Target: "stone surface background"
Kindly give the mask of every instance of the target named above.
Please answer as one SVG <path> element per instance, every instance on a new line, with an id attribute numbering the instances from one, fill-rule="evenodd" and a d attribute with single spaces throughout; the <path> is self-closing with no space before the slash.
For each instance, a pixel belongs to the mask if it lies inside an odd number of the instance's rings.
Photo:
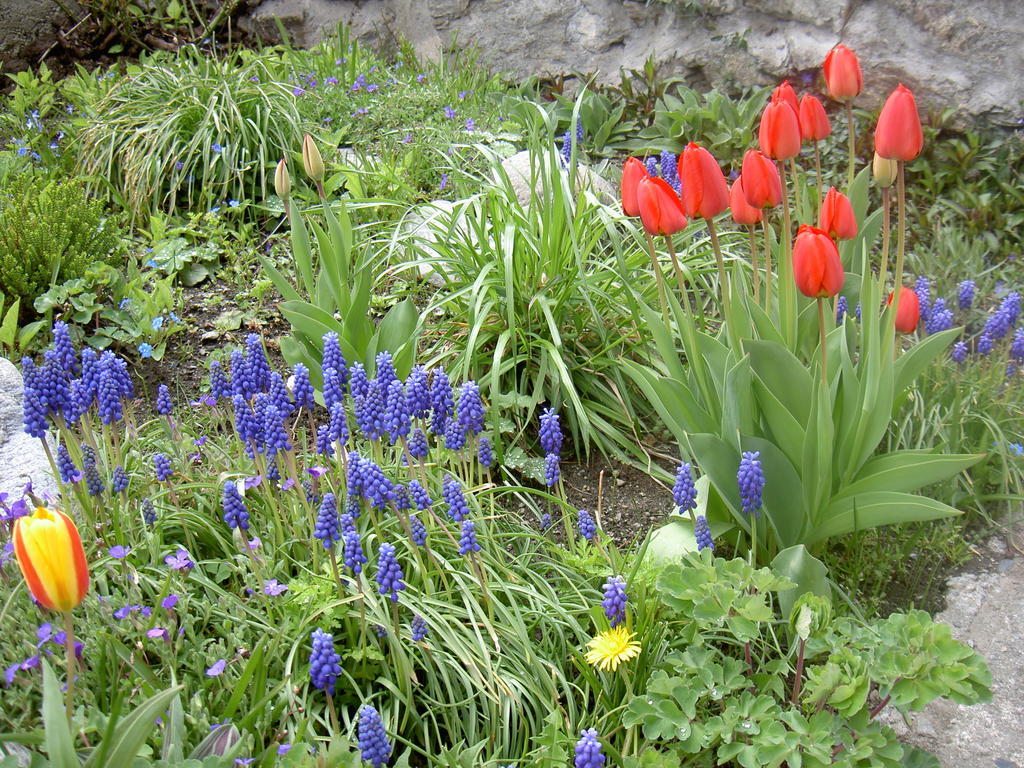
<path id="1" fill-rule="evenodd" d="M 254 27 L 273 34 L 273 17 L 279 17 L 299 44 L 310 45 L 331 33 L 340 20 L 352 25 L 355 38 L 378 43 L 400 35 L 410 40 L 422 57 L 437 58 L 450 45 L 477 46 L 484 64 L 518 76 L 596 72 L 602 81 L 616 81 L 620 68 L 638 68 L 652 55 L 664 75 L 683 75 L 696 87 L 777 82 L 780 77 L 817 71 L 827 51 L 839 41 L 858 51 L 864 68 L 866 90 L 859 103 L 875 109 L 899 80 L 912 88 L 924 108 L 954 107 L 960 115 L 980 117 L 1003 126 L 1018 125 L 1024 100 L 1024 6 L 1023 0 L 846 0 L 679 0 L 672 4 L 632 0 L 306 0 L 263 0 L 251 14 Z"/>
<path id="2" fill-rule="evenodd" d="M 0 356 L 0 494 L 7 493 L 11 495 L 10 502 L 19 497 L 26 483 L 30 478 L 37 495 L 56 492 L 49 464 L 39 439 L 31 437 L 23 431 L 22 376 L 14 364 Z"/>

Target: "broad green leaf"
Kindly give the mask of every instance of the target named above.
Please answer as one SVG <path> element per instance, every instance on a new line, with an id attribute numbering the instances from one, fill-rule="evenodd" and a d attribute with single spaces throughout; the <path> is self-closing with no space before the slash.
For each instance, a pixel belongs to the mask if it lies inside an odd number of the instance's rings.
<path id="1" fill-rule="evenodd" d="M 876 491 L 833 500 L 824 513 L 822 521 L 809 535 L 804 543 L 811 545 L 832 537 L 885 525 L 936 519 L 962 514 L 959 510 L 936 500 L 914 494 L 898 492 Z"/>
<path id="2" fill-rule="evenodd" d="M 828 580 L 826 565 L 809 553 L 804 545 L 800 544 L 782 550 L 772 561 L 773 571 L 797 584 L 795 589 L 780 592 L 778 596 L 782 617 L 789 617 L 793 607 L 799 597 L 808 592 L 825 597 L 831 597 L 831 586 Z"/>
<path id="3" fill-rule="evenodd" d="M 117 723 L 113 736 L 113 745 L 107 749 L 103 768 L 116 768 L 131 765 L 143 745 L 155 726 L 156 719 L 163 714 L 171 702 L 184 687 L 178 686 L 158 693 L 142 703 L 129 715 Z"/>
<path id="4" fill-rule="evenodd" d="M 955 328 L 933 334 L 920 341 L 902 354 L 895 363 L 895 378 L 894 387 L 896 394 L 900 393 L 912 385 L 919 375 L 962 334 L 962 328 Z"/>
<path id="5" fill-rule="evenodd" d="M 891 452 L 873 457 L 866 462 L 854 481 L 839 492 L 835 499 L 851 497 L 864 493 L 879 491 L 911 492 L 954 476 L 985 458 L 987 454 L 939 454 L 932 451 L 918 450 L 904 450 Z"/>
<path id="6" fill-rule="evenodd" d="M 51 768 L 80 768 L 80 762 L 75 751 L 71 732 L 68 724 L 60 685 L 47 660 L 43 659 L 41 663 L 43 670 L 43 697 L 42 716 L 45 729 L 45 746 Z"/>

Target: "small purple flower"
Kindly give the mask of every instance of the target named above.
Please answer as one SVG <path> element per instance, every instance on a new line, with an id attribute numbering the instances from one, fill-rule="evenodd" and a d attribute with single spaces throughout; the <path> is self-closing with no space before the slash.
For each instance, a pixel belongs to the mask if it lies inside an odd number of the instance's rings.
<path id="1" fill-rule="evenodd" d="M 187 570 L 193 568 L 196 564 L 191 560 L 188 551 L 183 549 L 179 549 L 173 554 L 168 555 L 163 559 L 170 569 L 175 570 Z"/>
<path id="2" fill-rule="evenodd" d="M 179 601 L 179 595 L 171 593 L 161 601 L 161 605 L 163 609 L 170 611 L 176 606 Z"/>
<path id="3" fill-rule="evenodd" d="M 169 640 L 169 634 L 167 629 L 162 627 L 154 627 L 146 632 L 147 637 L 151 639 L 158 639 Z"/>
<path id="4" fill-rule="evenodd" d="M 967 359 L 968 351 L 967 345 L 963 340 L 955 342 L 953 346 L 950 355 L 952 360 L 957 363 L 962 363 Z"/>
<path id="5" fill-rule="evenodd" d="M 448 173 L 442 173 L 440 183 L 438 189 L 440 192 L 447 188 L 448 184 L 448 180 L 449 178 Z"/>
<path id="6" fill-rule="evenodd" d="M 333 695 L 337 678 L 341 675 L 340 657 L 335 649 L 332 635 L 317 628 L 312 634 L 312 650 L 310 658 L 310 676 L 313 686 Z"/>
<path id="7" fill-rule="evenodd" d="M 392 602 L 397 602 L 399 598 L 398 592 L 405 589 L 404 574 L 397 560 L 395 547 L 387 543 L 380 544 L 376 579 L 378 583 L 378 592 L 382 595 L 389 595 Z"/>
<path id="8" fill-rule="evenodd" d="M 426 636 L 428 634 L 429 628 L 424 618 L 421 615 L 417 614 L 413 617 L 411 624 L 411 638 L 414 643 L 421 642 Z"/>
<path id="9" fill-rule="evenodd" d="M 264 593 L 269 596 L 279 596 L 288 590 L 288 585 L 280 583 L 275 579 L 265 580 L 263 589 Z"/>
<path id="10" fill-rule="evenodd" d="M 697 507 L 697 490 L 693 478 L 691 465 L 686 462 L 682 462 L 677 469 L 676 478 L 673 488 L 673 497 L 676 505 L 681 512 L 687 512 Z"/>
<path id="11" fill-rule="evenodd" d="M 446 118 L 449 119 L 454 119 L 456 116 L 456 110 L 450 106 L 445 106 L 443 111 Z"/>
<path id="12" fill-rule="evenodd" d="M 211 677 L 218 677 L 224 672 L 228 662 L 224 659 L 219 659 L 205 671 L 206 676 Z"/>
<path id="13" fill-rule="evenodd" d="M 218 143 L 213 143 L 211 146 L 211 150 L 215 153 L 221 153 L 224 147 Z"/>
<path id="14" fill-rule="evenodd" d="M 108 549 L 108 555 L 115 559 L 124 559 L 130 550 L 130 548 L 120 545 L 114 545 Z"/>

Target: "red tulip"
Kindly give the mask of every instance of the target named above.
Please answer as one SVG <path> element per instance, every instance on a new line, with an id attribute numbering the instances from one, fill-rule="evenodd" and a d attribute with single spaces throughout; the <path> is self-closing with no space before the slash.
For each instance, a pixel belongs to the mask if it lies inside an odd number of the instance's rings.
<path id="1" fill-rule="evenodd" d="M 875 150 L 881 157 L 909 162 L 919 155 L 923 146 L 923 136 L 915 99 L 910 90 L 901 84 L 889 95 L 882 109 L 875 132 Z"/>
<path id="2" fill-rule="evenodd" d="M 784 80 L 781 84 L 774 89 L 771 95 L 771 100 L 773 101 L 781 99 L 791 106 L 795 113 L 799 113 L 799 103 L 795 92 L 788 80 Z"/>
<path id="3" fill-rule="evenodd" d="M 762 209 L 751 206 L 746 197 L 743 187 L 743 178 L 741 173 L 733 183 L 730 193 L 730 204 L 732 217 L 737 224 L 748 226 L 753 226 L 762 220 L 763 214 Z"/>
<path id="4" fill-rule="evenodd" d="M 857 96 L 863 88 L 863 78 L 858 58 L 854 52 L 843 44 L 834 47 L 827 55 L 823 64 L 824 75 L 829 92 L 833 99 L 841 101 L 847 101 Z"/>
<path id="5" fill-rule="evenodd" d="M 636 198 L 642 224 L 650 235 L 671 235 L 687 227 L 687 221 L 681 200 L 664 179 L 647 176 L 641 179 L 636 190 Z"/>
<path id="6" fill-rule="evenodd" d="M 898 309 L 895 320 L 895 329 L 902 333 L 910 333 L 914 332 L 918 324 L 920 313 L 919 299 L 915 291 L 903 285 L 901 290 Z M 889 293 L 888 304 L 891 305 L 893 300 L 893 294 Z"/>
<path id="7" fill-rule="evenodd" d="M 786 99 L 774 95 L 762 114 L 758 136 L 761 151 L 775 159 L 784 160 L 797 156 L 800 150 L 801 140 L 799 121 L 797 111 Z"/>
<path id="8" fill-rule="evenodd" d="M 806 93 L 801 99 L 799 106 L 799 120 L 801 135 L 804 141 L 817 142 L 829 136 L 831 132 L 831 127 L 828 117 L 822 104 L 815 96 Z"/>
<path id="9" fill-rule="evenodd" d="M 819 219 L 819 227 L 832 237 L 841 240 L 847 240 L 855 237 L 858 230 L 858 224 L 849 198 L 831 186 L 821 205 Z"/>
<path id="10" fill-rule="evenodd" d="M 632 217 L 639 215 L 640 210 L 637 204 L 637 187 L 641 179 L 646 178 L 648 174 L 642 162 L 634 157 L 629 157 L 626 162 L 623 169 L 621 190 L 622 204 L 625 214 Z"/>
<path id="11" fill-rule="evenodd" d="M 808 225 L 800 225 L 793 248 L 793 267 L 796 284 L 801 293 L 812 298 L 825 298 L 835 296 L 843 286 L 845 277 L 835 242 L 825 231 Z"/>
<path id="12" fill-rule="evenodd" d="M 729 206 L 729 190 L 723 174 L 716 160 L 708 150 L 691 141 L 682 153 L 682 161 L 679 167 L 679 176 L 682 187 L 682 200 L 685 213 L 691 218 L 701 218 L 710 219 L 722 212 Z"/>
<path id="13" fill-rule="evenodd" d="M 751 149 L 745 153 L 742 165 L 743 191 L 749 204 L 755 208 L 773 207 L 780 204 L 782 200 L 782 191 L 781 180 L 775 163 L 759 151 Z"/>

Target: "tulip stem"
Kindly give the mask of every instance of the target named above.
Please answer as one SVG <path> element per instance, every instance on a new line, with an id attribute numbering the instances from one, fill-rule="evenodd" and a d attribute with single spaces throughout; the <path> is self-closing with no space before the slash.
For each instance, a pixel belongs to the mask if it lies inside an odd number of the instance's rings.
<path id="1" fill-rule="evenodd" d="M 848 187 L 847 191 L 849 192 L 854 181 L 855 173 L 855 131 L 852 105 L 852 101 L 846 101 L 846 110 L 848 134 L 848 151 L 849 155 L 848 178 Z"/>
<path id="2" fill-rule="evenodd" d="M 670 329 L 667 298 L 667 293 L 663 274 L 660 267 L 660 263 L 657 257 L 652 235 L 645 230 L 646 240 L 653 270 L 655 274 L 658 289 L 663 321 L 666 329 Z"/>
<path id="3" fill-rule="evenodd" d="M 817 205 L 819 209 L 823 200 L 823 182 L 820 161 L 820 151 L 818 141 L 813 142 L 814 151 L 815 174 L 817 185 Z"/>
<path id="4" fill-rule="evenodd" d="M 713 219 L 708 218 L 706 221 L 710 239 L 715 256 L 721 289 L 723 306 L 723 313 L 727 320 L 730 320 L 731 310 L 731 293 L 728 275 L 726 271 L 721 249 Z"/>
<path id="5" fill-rule="evenodd" d="M 890 232 L 891 224 L 890 220 L 891 198 L 890 188 L 886 187 L 882 189 L 882 209 L 883 213 L 882 234 L 882 251 L 879 275 L 880 294 L 884 295 L 885 285 L 887 274 L 888 260 L 890 241 Z"/>
<path id="6" fill-rule="evenodd" d="M 766 313 L 771 314 L 771 305 L 773 296 L 772 291 L 772 252 L 769 229 L 767 219 L 762 219 L 762 225 L 764 237 L 764 266 L 765 288 L 765 304 L 764 306 Z"/>
<path id="7" fill-rule="evenodd" d="M 760 272 L 758 262 L 755 228 L 754 225 L 747 225 L 751 255 L 751 260 L 753 276 L 753 292 L 755 303 L 760 303 Z"/>
<path id="8" fill-rule="evenodd" d="M 817 299 L 820 338 L 822 381 L 823 385 L 827 385 L 828 381 L 827 376 L 826 333 L 824 301 L 823 298 L 819 297 Z"/>
<path id="9" fill-rule="evenodd" d="M 796 347 L 796 308 L 795 285 L 793 277 L 791 229 L 791 216 L 788 195 L 788 180 L 784 162 L 779 162 L 779 169 L 781 173 L 783 213 L 783 231 L 780 237 L 782 248 L 782 257 L 779 267 L 780 291 L 780 322 L 787 345 L 791 350 Z"/>
<path id="10" fill-rule="evenodd" d="M 65 643 L 67 674 L 67 682 L 65 694 L 65 702 L 66 714 L 69 726 L 72 726 L 73 712 L 73 705 L 74 683 L 76 672 L 76 657 L 74 643 L 72 616 L 70 611 L 63 611 L 65 638 Z"/>
<path id="11" fill-rule="evenodd" d="M 906 205 L 905 196 L 904 169 L 905 161 L 899 160 L 897 167 L 897 235 L 892 308 L 893 317 L 895 318 L 898 312 L 901 291 L 902 287 L 905 243 L 905 209 Z"/>

